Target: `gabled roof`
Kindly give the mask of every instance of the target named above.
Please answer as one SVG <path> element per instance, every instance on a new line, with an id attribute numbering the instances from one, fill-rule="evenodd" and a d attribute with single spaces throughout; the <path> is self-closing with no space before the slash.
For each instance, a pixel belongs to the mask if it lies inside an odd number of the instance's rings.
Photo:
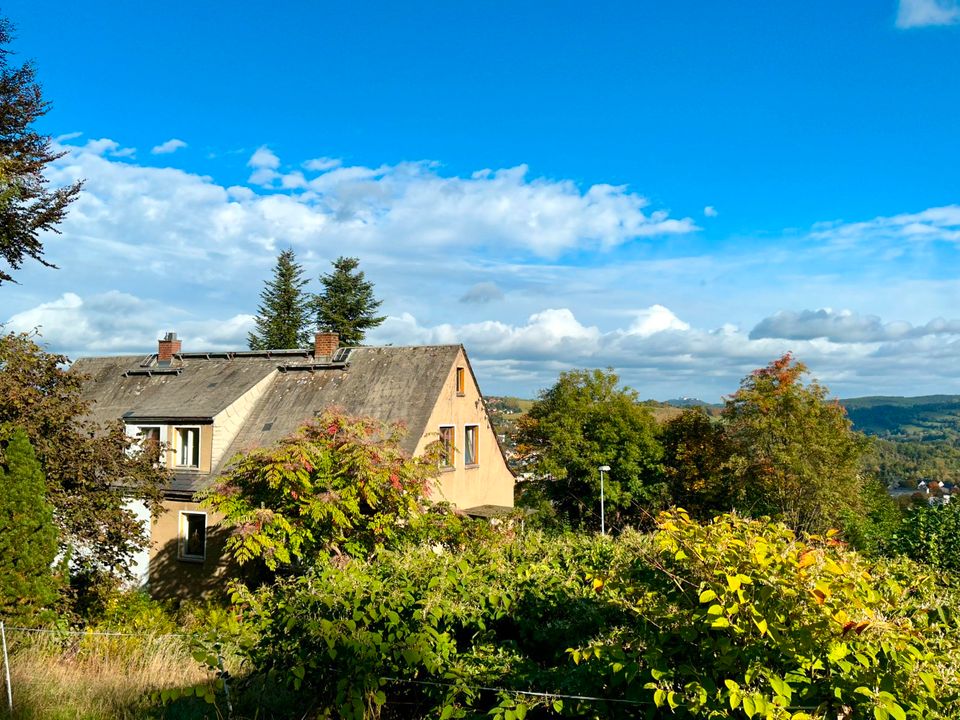
<path id="1" fill-rule="evenodd" d="M 402 446 L 411 454 L 424 433 L 434 406 L 461 347 L 460 345 L 352 348 L 344 362 L 317 362 L 309 352 L 285 351 L 266 353 L 178 353 L 168 367 L 157 365 L 156 356 L 127 356 L 78 359 L 72 369 L 90 377 L 83 387 L 84 398 L 92 402 L 91 418 L 99 422 L 123 420 L 208 422 L 267 377 L 272 376 L 236 436 L 210 475 L 193 472 L 178 473 L 170 489 L 176 493 L 190 494 L 204 486 L 210 477 L 221 472 L 238 452 L 273 443 L 328 408 L 337 406 L 350 415 L 369 416 L 388 422 L 403 422 L 409 429 Z"/>
<path id="2" fill-rule="evenodd" d="M 212 418 L 277 368 L 278 360 L 259 356 L 230 359 L 226 357 L 192 358 L 176 361 L 168 368 L 156 366 L 138 355 L 78 359 L 72 367 L 74 371 L 88 375 L 90 379 L 83 386 L 84 398 L 93 402 L 92 419 L 103 422 L 124 418 Z"/>
<path id="3" fill-rule="evenodd" d="M 412 453 L 423 433 L 444 383 L 460 349 L 457 345 L 439 346 L 355 348 L 351 351 L 348 364 L 344 369 L 313 371 L 289 369 L 279 374 L 257 403 L 246 422 L 224 457 L 225 463 L 238 452 L 270 444 L 293 433 L 299 425 L 330 407 L 339 407 L 350 415 L 373 417 L 386 422 L 404 422 L 409 430 L 403 442 L 404 449 Z"/>

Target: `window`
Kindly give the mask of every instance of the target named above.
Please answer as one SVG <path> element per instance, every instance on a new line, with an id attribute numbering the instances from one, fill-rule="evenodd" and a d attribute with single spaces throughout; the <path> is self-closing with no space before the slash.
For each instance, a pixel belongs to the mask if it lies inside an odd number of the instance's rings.
<path id="1" fill-rule="evenodd" d="M 465 425 L 464 448 L 464 461 L 467 466 L 477 465 L 479 461 L 478 452 L 478 425 Z"/>
<path id="2" fill-rule="evenodd" d="M 161 429 L 159 426 L 138 426 L 137 430 L 138 442 L 140 448 L 153 454 L 160 461 Z"/>
<path id="3" fill-rule="evenodd" d="M 463 367 L 456 367 L 456 391 L 458 395 L 463 395 L 465 392 L 465 372 Z"/>
<path id="4" fill-rule="evenodd" d="M 200 429 L 195 427 L 190 428 L 176 428 L 177 456 L 176 464 L 181 467 L 186 467 L 199 468 L 200 462 Z"/>
<path id="5" fill-rule="evenodd" d="M 205 561 L 206 529 L 206 513 L 196 512 L 180 512 L 179 519 L 179 559 L 189 561 Z"/>
<path id="6" fill-rule="evenodd" d="M 455 428 L 452 426 L 440 426 L 440 440 L 442 448 L 440 462 L 441 467 L 453 467 L 454 463 L 455 443 L 454 436 Z"/>

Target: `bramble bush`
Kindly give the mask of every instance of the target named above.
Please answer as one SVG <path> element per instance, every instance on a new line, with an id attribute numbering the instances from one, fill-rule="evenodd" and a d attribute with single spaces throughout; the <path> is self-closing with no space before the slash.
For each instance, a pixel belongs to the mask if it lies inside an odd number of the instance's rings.
<path id="1" fill-rule="evenodd" d="M 842 719 L 872 717 L 876 720 L 953 717 L 958 700 L 960 644 L 953 593 L 908 560 L 869 560 L 847 548 L 835 535 L 802 536 L 777 523 L 728 515 L 700 525 L 679 509 L 660 515 L 654 535 L 627 532 L 616 538 L 577 535 L 503 534 L 452 553 L 438 545 L 376 550 L 368 559 L 329 558 L 301 576 L 253 591 L 237 586 L 234 595 L 239 650 L 250 672 L 231 681 L 241 709 L 245 696 L 260 715 L 359 718 L 438 717 L 516 719 L 559 716 L 618 718 L 632 717 Z"/>

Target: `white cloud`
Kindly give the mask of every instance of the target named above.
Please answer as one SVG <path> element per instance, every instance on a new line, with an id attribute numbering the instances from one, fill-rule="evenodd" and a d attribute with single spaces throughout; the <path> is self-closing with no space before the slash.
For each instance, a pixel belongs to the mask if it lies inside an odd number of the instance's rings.
<path id="1" fill-rule="evenodd" d="M 960 6 L 956 0 L 900 0 L 896 21 L 897 27 L 904 29 L 934 26 L 952 25 L 960 22 Z"/>
<path id="2" fill-rule="evenodd" d="M 127 293 L 109 291 L 84 298 L 72 292 L 65 293 L 59 298 L 13 315 L 6 324 L 5 329 L 16 332 L 25 332 L 39 329 L 43 341 L 74 359 L 79 356 L 110 353 L 123 354 L 145 354 L 153 351 L 157 340 L 174 323 L 186 347 L 208 350 L 242 349 L 246 344 L 247 332 L 253 329 L 253 316 L 239 315 L 223 320 L 191 317 L 190 313 L 166 303 L 142 299 Z"/>
<path id="3" fill-rule="evenodd" d="M 855 247 L 867 247 L 873 252 L 893 252 L 892 257 L 901 254 L 911 246 L 922 246 L 934 243 L 945 243 L 960 245 L 960 204 L 930 208 L 919 212 L 877 217 L 868 221 L 846 223 L 842 222 L 818 223 L 809 235 L 810 240 L 824 243 L 832 249 L 846 251 Z"/>
<path id="4" fill-rule="evenodd" d="M 187 147 L 187 143 L 177 138 L 172 138 L 150 149 L 152 154 L 170 154 L 181 148 Z"/>
<path id="5" fill-rule="evenodd" d="M 703 208 L 703 213 L 705 217 L 713 218 L 718 216 L 718 212 L 714 206 L 707 206 Z"/>
<path id="6" fill-rule="evenodd" d="M 828 384 L 843 393 L 960 392 L 954 369 L 960 340 L 949 332 L 955 310 L 960 281 L 943 269 L 960 266 L 960 206 L 953 205 L 859 222 L 819 224 L 810 233 L 785 233 L 774 242 L 745 243 L 719 256 L 689 218 L 676 219 L 626 188 L 602 184 L 581 188 L 571 181 L 532 177 L 525 166 L 453 176 L 427 161 L 364 168 L 331 161 L 284 164 L 266 147 L 253 154 L 248 166 L 267 175 L 268 192 L 247 184 L 223 186 L 211 178 L 172 168 L 145 167 L 110 155 L 123 149 L 115 141 L 104 139 L 60 147 L 70 152 L 51 166 L 52 183 L 87 182 L 58 234 L 45 237 L 46 256 L 62 270 L 25 267 L 4 309 L 20 329 L 40 324 L 54 349 L 72 354 L 151 351 L 162 331 L 177 330 L 194 347 L 243 348 L 258 295 L 280 249 L 292 245 L 311 279 L 328 270 L 330 259 L 346 254 L 358 256 L 390 318 L 369 340 L 396 343 L 465 342 L 487 392 L 534 393 L 567 367 L 615 367 L 646 396 L 700 395 L 710 400 L 735 389 L 739 377 L 792 349 Z M 772 312 L 783 307 L 808 307 L 811 297 L 820 305 L 855 309 L 821 317 Z M 670 235 L 687 235 L 682 244 L 669 241 Z M 892 252 L 911 261 L 890 263 Z"/>
<path id="7" fill-rule="evenodd" d="M 136 148 L 126 147 L 121 147 L 120 144 L 113 140 L 105 138 L 99 139 L 90 139 L 81 149 L 93 154 L 121 158 L 129 158 L 134 156 L 136 152 Z"/>
<path id="8" fill-rule="evenodd" d="M 409 314 L 391 318 L 376 332 L 377 340 L 397 344 L 426 343 L 464 343 L 475 365 L 486 375 L 539 388 L 553 384 L 559 371 L 576 368 L 612 367 L 624 382 L 637 388 L 642 396 L 665 398 L 683 394 L 715 401 L 722 395 L 734 392 L 740 379 L 789 350 L 810 367 L 812 374 L 837 393 L 847 396 L 880 393 L 903 393 L 898 374 L 911 373 L 910 395 L 958 389 L 952 359 L 960 349 L 960 337 L 945 335 L 912 336 L 904 340 L 835 343 L 825 339 L 754 338 L 731 324 L 711 330 L 693 328 L 660 305 L 637 312 L 638 321 L 629 327 L 604 331 L 582 324 L 568 308 L 551 309 L 533 315 L 521 326 L 493 321 L 455 325 L 422 326 Z"/>
<path id="9" fill-rule="evenodd" d="M 646 309 L 638 311 L 634 320 L 627 333 L 645 337 L 669 330 L 676 330 L 685 331 L 690 329 L 689 324 L 682 321 L 667 308 L 658 304 Z"/>
<path id="10" fill-rule="evenodd" d="M 303 165 L 304 169 L 320 172 L 327 171 L 342 165 L 342 160 L 335 158 L 321 157 L 306 161 Z"/>
<path id="11" fill-rule="evenodd" d="M 279 157 L 266 146 L 262 146 L 254 152 L 248 162 L 248 166 L 254 168 L 262 168 L 277 169 L 280 165 Z"/>
<path id="12" fill-rule="evenodd" d="M 248 161 L 247 165 L 254 169 L 248 180 L 252 184 L 268 187 L 281 176 L 277 171 L 280 165 L 279 157 L 266 146 L 260 146 L 253 154 Z"/>

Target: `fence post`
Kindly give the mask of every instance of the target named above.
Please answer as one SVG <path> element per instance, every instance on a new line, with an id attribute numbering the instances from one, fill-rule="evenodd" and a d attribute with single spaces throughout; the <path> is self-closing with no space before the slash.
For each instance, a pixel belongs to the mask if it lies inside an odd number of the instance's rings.
<path id="1" fill-rule="evenodd" d="M 9 661 L 7 647 L 4 622 L 0 619 L 0 645 L 2 645 L 2 650 L 5 673 L 5 683 L 6 687 L 9 713 L 12 719 L 13 713 L 12 690 L 10 672 Z"/>
<path id="2" fill-rule="evenodd" d="M 220 676 L 223 681 L 224 690 L 228 713 L 228 719 L 232 717 L 232 704 L 230 696 L 230 691 L 227 680 L 228 680 L 228 676 L 225 670 L 222 654 L 219 648 L 219 644 L 218 642 L 217 651 L 218 663 L 220 672 Z"/>

